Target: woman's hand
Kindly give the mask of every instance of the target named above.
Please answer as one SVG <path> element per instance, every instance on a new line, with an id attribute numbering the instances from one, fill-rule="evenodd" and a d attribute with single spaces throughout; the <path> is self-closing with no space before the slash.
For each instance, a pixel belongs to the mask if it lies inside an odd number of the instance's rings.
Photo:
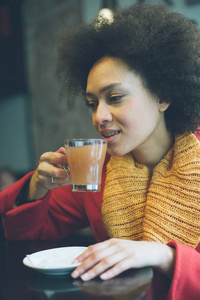
<path id="1" fill-rule="evenodd" d="M 46 194 L 48 190 L 53 190 L 51 189 L 62 187 L 70 184 L 70 180 L 62 166 L 63 164 L 67 164 L 67 161 L 65 153 L 65 149 L 62 147 L 55 152 L 47 152 L 41 155 L 39 164 L 35 172 L 32 177 L 30 182 L 28 199 L 29 201 L 43 198 Z M 53 178 L 53 184 L 52 181 L 52 176 Z"/>
<path id="2" fill-rule="evenodd" d="M 72 263 L 81 263 L 81 265 L 76 268 L 72 274 L 73 278 L 81 277 L 82 280 L 86 281 L 92 279 L 100 274 L 101 279 L 105 280 L 113 278 L 126 270 L 147 267 L 152 267 L 156 268 L 163 273 L 171 277 L 172 277 L 175 263 L 175 250 L 167 245 L 157 242 L 134 241 L 118 239 L 111 239 L 91 246 Z"/>

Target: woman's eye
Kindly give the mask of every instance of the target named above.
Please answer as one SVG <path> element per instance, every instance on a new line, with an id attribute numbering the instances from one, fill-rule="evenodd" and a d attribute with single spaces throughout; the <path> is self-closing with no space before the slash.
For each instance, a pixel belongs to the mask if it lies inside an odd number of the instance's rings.
<path id="1" fill-rule="evenodd" d="M 111 102 L 115 102 L 121 100 L 121 98 L 124 96 L 122 95 L 111 95 L 110 98 L 109 98 Z"/>
<path id="2" fill-rule="evenodd" d="M 93 110 L 95 110 L 97 106 L 98 105 L 94 102 L 87 102 L 87 105 Z"/>

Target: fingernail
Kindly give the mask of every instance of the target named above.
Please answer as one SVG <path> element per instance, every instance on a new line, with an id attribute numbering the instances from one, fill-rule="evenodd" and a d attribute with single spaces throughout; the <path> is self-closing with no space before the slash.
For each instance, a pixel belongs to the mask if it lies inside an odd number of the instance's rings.
<path id="1" fill-rule="evenodd" d="M 107 279 L 107 275 L 105 274 L 101 274 L 100 277 L 102 280 L 106 280 Z"/>
<path id="2" fill-rule="evenodd" d="M 73 278 L 77 278 L 79 275 L 78 271 L 75 271 L 71 273 L 71 275 Z"/>
<path id="3" fill-rule="evenodd" d="M 83 274 L 81 277 L 82 280 L 84 281 L 89 279 L 89 275 L 86 273 L 87 274 Z"/>

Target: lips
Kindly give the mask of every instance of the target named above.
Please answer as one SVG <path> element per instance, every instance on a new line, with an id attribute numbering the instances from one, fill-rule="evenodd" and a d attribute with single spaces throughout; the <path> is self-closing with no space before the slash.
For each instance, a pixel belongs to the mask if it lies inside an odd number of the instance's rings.
<path id="1" fill-rule="evenodd" d="M 116 135 L 120 133 L 120 131 L 118 130 L 112 131 L 114 130 L 110 131 L 112 130 L 104 130 L 106 131 L 102 131 L 100 132 L 101 136 L 103 136 L 105 138 L 109 138 Z"/>

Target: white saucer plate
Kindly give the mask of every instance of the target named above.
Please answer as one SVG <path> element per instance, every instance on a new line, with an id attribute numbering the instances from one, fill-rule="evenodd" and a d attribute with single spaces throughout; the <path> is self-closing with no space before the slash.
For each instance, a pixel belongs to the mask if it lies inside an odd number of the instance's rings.
<path id="1" fill-rule="evenodd" d="M 26 256 L 23 260 L 23 264 L 28 267 L 34 269 L 39 272 L 48 275 L 64 275 L 72 272 L 72 270 L 76 268 L 81 263 L 73 264 L 72 263 L 73 260 L 87 249 L 87 247 L 59 247 L 61 248 L 56 248 L 45 250 L 40 251 Z"/>

